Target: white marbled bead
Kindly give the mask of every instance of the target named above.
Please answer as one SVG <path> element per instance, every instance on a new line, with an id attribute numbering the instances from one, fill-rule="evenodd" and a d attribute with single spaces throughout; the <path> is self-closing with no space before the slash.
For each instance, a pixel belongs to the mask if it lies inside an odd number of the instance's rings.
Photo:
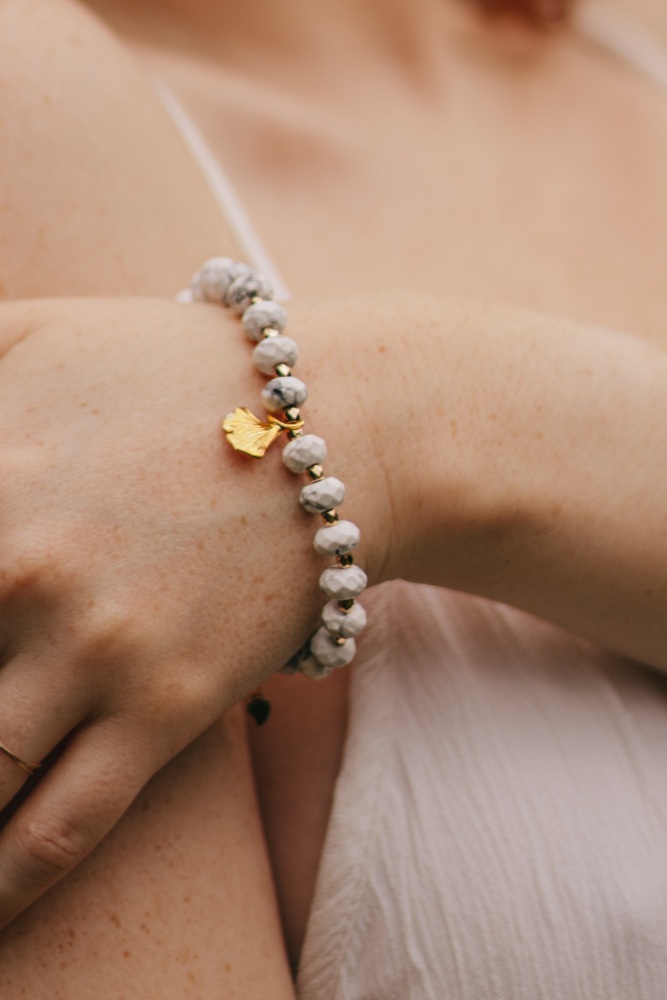
<path id="1" fill-rule="evenodd" d="M 300 501 L 305 510 L 310 513 L 324 513 L 334 508 L 343 502 L 345 494 L 345 485 L 335 477 L 326 477 L 315 482 L 307 484 L 301 491 Z"/>
<path id="2" fill-rule="evenodd" d="M 324 526 L 317 531 L 314 538 L 314 547 L 319 554 L 326 556 L 338 556 L 348 553 L 358 545 L 360 538 L 360 532 L 357 526 L 351 521 L 341 520 L 330 525 Z"/>
<path id="3" fill-rule="evenodd" d="M 357 597 L 367 586 L 367 576 L 361 568 L 355 565 L 344 567 L 330 567 L 324 570 L 320 577 L 320 586 L 328 596 L 336 600 L 346 600 Z"/>
<path id="4" fill-rule="evenodd" d="M 299 406 L 307 400 L 307 387 L 303 381 L 293 376 L 284 376 L 272 379 L 267 383 L 261 393 L 264 404 L 267 410 L 272 413 L 278 412 L 292 406 Z"/>
<path id="5" fill-rule="evenodd" d="M 273 337 L 265 338 L 258 343 L 253 352 L 253 359 L 256 366 L 264 375 L 274 375 L 276 366 L 280 364 L 285 364 L 291 367 L 298 361 L 299 349 L 295 341 L 288 337 L 280 335 Z"/>
<path id="6" fill-rule="evenodd" d="M 298 667 L 298 671 L 306 677 L 312 680 L 322 680 L 329 676 L 334 670 L 334 666 L 330 665 L 323 665 L 312 653 L 300 660 Z"/>
<path id="7" fill-rule="evenodd" d="M 350 662 L 354 656 L 357 649 L 353 638 L 347 638 L 343 644 L 337 643 L 331 633 L 326 627 L 322 626 L 315 633 L 310 641 L 311 651 L 318 662 L 325 667 L 332 668 L 342 667 Z"/>
<path id="8" fill-rule="evenodd" d="M 280 668 L 280 672 L 289 675 L 291 675 L 297 672 L 301 672 L 304 665 L 307 660 L 314 660 L 310 647 L 310 641 L 308 641 Z"/>
<path id="9" fill-rule="evenodd" d="M 265 276 L 257 272 L 252 271 L 236 278 L 228 289 L 225 298 L 225 304 L 238 314 L 244 313 L 250 305 L 253 299 L 257 298 L 267 300 L 273 298 L 273 287 Z"/>
<path id="10" fill-rule="evenodd" d="M 299 672 L 312 679 L 321 679 L 329 675 L 334 668 L 331 666 L 326 666 L 318 661 L 315 657 L 311 649 L 310 639 L 284 666 L 280 668 L 280 672 L 286 674 L 292 674 Z"/>
<path id="11" fill-rule="evenodd" d="M 347 638 L 358 635 L 365 627 L 367 620 L 366 610 L 356 601 L 348 611 L 342 611 L 338 606 L 337 602 L 332 600 L 325 605 L 322 612 L 322 619 L 326 627 L 333 635 Z"/>
<path id="12" fill-rule="evenodd" d="M 243 314 L 242 322 L 245 332 L 249 339 L 255 341 L 261 341 L 263 337 L 263 330 L 269 328 L 282 332 L 287 324 L 287 314 L 285 308 L 275 302 L 269 301 L 263 301 L 249 305 Z"/>
<path id="13" fill-rule="evenodd" d="M 282 455 L 283 461 L 287 468 L 294 473 L 300 473 L 305 471 L 313 465 L 323 463 L 327 454 L 327 447 L 325 442 L 321 437 L 311 434 L 306 434 L 292 440 L 284 447 Z M 279 338 L 270 338 L 274 340 Z"/>
<path id="14" fill-rule="evenodd" d="M 242 275 L 252 273 L 248 265 L 223 257 L 218 257 L 207 260 L 199 272 L 192 278 L 191 289 L 195 301 L 206 301 L 224 304 L 227 293 L 233 282 Z"/>

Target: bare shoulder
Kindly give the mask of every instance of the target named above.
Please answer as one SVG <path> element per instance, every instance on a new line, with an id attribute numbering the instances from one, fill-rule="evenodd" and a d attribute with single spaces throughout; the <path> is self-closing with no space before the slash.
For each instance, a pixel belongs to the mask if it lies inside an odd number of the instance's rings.
<path id="1" fill-rule="evenodd" d="M 117 67 L 124 58 L 123 48 L 101 22 L 84 7 L 70 0 L 49 0 L 48 4 L 40 0 L 3 0 L 0 4 L 0 46 L 3 56 L 3 84 L 32 83 L 40 78 L 51 87 L 56 76 L 63 91 L 77 83 L 79 70 L 82 65 L 89 71 L 103 72 L 114 60 Z"/>
<path id="2" fill-rule="evenodd" d="M 0 294 L 4 297 L 122 293 L 173 294 L 204 257 L 216 251 L 224 239 L 224 229 L 201 175 L 157 97 L 152 82 L 141 73 L 129 52 L 100 21 L 79 5 L 66 0 L 3 0 L 0 4 L 0 85 L 2 92 L 0 119 L 0 175 L 3 179 L 3 225 L 0 231 Z"/>

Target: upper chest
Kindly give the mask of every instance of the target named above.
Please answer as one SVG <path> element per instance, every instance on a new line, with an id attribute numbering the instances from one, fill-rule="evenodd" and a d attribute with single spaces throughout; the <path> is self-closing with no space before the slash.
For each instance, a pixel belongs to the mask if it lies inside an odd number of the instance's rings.
<path id="1" fill-rule="evenodd" d="M 507 300 L 578 318 L 657 334 L 663 328 L 667 302 L 663 283 L 667 221 L 667 94 L 631 67 L 577 39 L 568 37 L 532 48 L 506 43 L 494 46 L 485 35 L 475 46 L 468 37 L 448 57 L 437 85 L 428 92 L 407 92 L 389 81 L 365 88 L 358 100 L 315 109 L 308 102 L 269 93 L 217 71 L 154 53 L 141 54 L 185 102 L 230 178 L 293 292 L 316 293 L 398 285 Z"/>

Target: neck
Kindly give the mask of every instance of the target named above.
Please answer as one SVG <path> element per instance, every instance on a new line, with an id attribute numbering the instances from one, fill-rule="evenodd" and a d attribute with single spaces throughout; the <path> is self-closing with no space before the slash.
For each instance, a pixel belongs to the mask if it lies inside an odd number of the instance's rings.
<path id="1" fill-rule="evenodd" d="M 470 5 L 446 0 L 316 0 L 198 0 L 89 0 L 89 5 L 123 36 L 140 44 L 173 49 L 211 60 L 231 71 L 247 74 L 279 86 L 299 88 L 307 78 L 309 91 L 318 90 L 321 83 L 330 90 L 333 83 L 349 92 L 356 74 L 355 67 L 383 64 L 388 71 L 424 81 L 441 64 L 442 42 L 448 26 L 470 21 Z"/>

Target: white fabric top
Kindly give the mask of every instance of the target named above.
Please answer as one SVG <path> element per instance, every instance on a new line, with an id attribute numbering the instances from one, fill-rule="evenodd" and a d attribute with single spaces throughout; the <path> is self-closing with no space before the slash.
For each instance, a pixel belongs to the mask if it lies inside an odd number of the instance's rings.
<path id="1" fill-rule="evenodd" d="M 370 630 L 353 677 L 349 731 L 298 977 L 299 1000 L 666 1000 L 667 989 L 667 679 L 625 662 L 511 608 L 433 588 L 392 582 L 368 595 Z"/>

